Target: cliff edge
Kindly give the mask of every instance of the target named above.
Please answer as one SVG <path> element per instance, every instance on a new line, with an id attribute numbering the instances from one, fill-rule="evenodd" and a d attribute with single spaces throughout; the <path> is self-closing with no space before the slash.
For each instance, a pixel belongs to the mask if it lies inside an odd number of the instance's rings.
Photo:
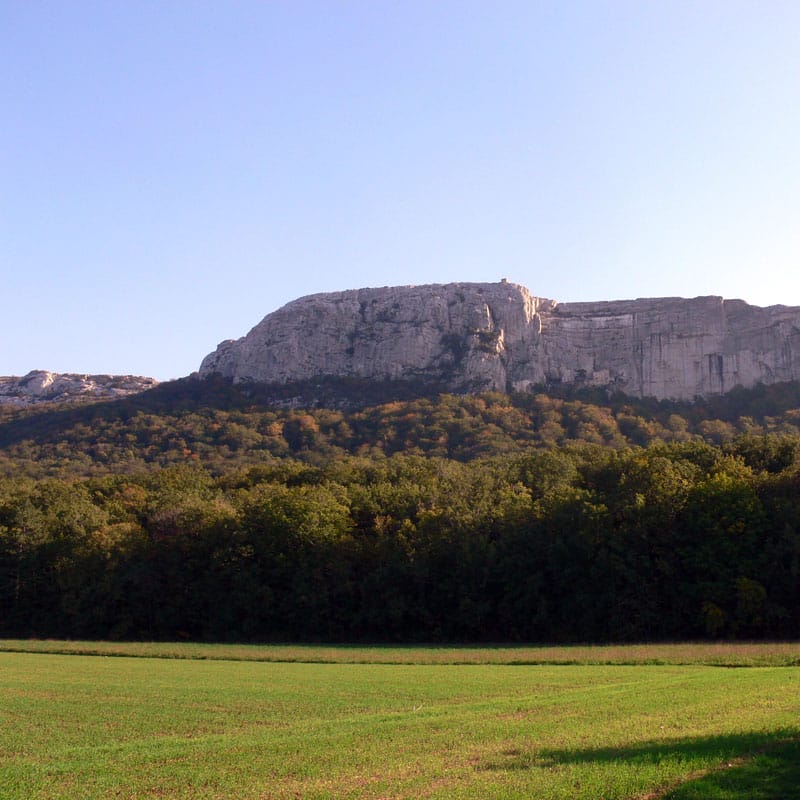
<path id="1" fill-rule="evenodd" d="M 639 397 L 686 399 L 725 393 L 733 388 L 800 379 L 800 308 L 783 306 L 762 308 L 718 297 L 644 299 L 585 303 L 561 303 L 532 295 L 526 287 L 504 281 L 499 283 L 473 283 L 375 288 L 319 294 L 298 299 L 269 314 L 243 338 L 223 342 L 201 362 L 200 377 L 219 374 L 238 383 L 249 382 L 282 384 L 326 377 L 428 382 L 458 393 L 485 391 L 521 391 L 547 385 L 605 386 Z"/>

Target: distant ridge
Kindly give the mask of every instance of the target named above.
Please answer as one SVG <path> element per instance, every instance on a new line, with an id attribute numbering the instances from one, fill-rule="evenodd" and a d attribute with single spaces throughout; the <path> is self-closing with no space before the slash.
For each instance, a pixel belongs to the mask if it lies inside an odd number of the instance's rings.
<path id="1" fill-rule="evenodd" d="M 0 376 L 0 404 L 19 406 L 28 406 L 44 403 L 52 403 L 121 398 L 135 394 L 155 387 L 159 383 L 152 378 L 135 376 L 93 375 L 66 373 L 56 373 L 40 370 L 34 370 L 21 377 L 8 376 L 4 377 Z"/>

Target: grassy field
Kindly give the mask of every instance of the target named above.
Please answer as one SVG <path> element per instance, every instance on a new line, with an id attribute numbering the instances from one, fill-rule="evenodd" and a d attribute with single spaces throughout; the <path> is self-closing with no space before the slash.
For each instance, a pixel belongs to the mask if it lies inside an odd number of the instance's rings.
<path id="1" fill-rule="evenodd" d="M 779 642 L 765 643 L 732 642 L 664 644 L 563 646 L 395 646 L 261 645 L 143 642 L 89 642 L 66 640 L 0 640 L 0 652 L 15 652 L 184 659 L 314 663 L 393 664 L 422 664 L 591 665 L 679 665 L 738 666 L 800 666 L 800 643 Z"/>
<path id="2" fill-rule="evenodd" d="M 743 670 L 709 666 L 722 652 L 697 646 L 677 646 L 646 655 L 647 648 L 587 648 L 589 663 L 579 663 L 581 649 L 547 650 L 550 664 L 539 649 L 385 648 L 246 648 L 242 651 L 197 645 L 111 645 L 113 657 L 22 652 L 0 652 L 0 798 L 592 798 L 800 798 L 800 669 L 784 666 L 754 666 Z M 796 664 L 798 646 L 749 647 L 723 656 L 722 662 Z M 44 648 L 49 643 L 3 642 L 4 651 Z M 77 649 L 102 651 L 106 644 L 71 643 Z"/>

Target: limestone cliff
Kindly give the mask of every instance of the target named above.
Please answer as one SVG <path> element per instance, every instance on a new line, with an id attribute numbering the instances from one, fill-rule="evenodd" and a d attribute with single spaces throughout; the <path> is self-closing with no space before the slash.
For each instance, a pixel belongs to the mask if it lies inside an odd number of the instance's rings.
<path id="1" fill-rule="evenodd" d="M 201 363 L 201 377 L 217 373 L 236 382 L 288 383 L 326 377 L 429 381 L 455 392 L 522 390 L 552 384 L 608 386 L 635 396 L 684 399 L 723 393 L 735 387 L 800 379 L 800 308 L 781 306 L 762 308 L 718 297 L 672 298 L 564 304 L 531 295 L 525 287 L 505 282 L 484 284 L 465 283 L 352 290 L 299 298 L 267 316 L 242 339 L 225 341 Z"/>
<path id="2" fill-rule="evenodd" d="M 154 379 L 135 376 L 61 374 L 40 370 L 34 370 L 22 377 L 0 377 L 0 404 L 24 406 L 47 402 L 69 402 L 81 400 L 109 399 L 122 397 L 144 391 L 158 385 Z"/>

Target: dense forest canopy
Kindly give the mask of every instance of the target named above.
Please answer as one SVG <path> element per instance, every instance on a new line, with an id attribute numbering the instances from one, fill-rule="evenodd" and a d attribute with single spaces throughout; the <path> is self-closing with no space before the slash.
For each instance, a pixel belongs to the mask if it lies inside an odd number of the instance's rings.
<path id="1" fill-rule="evenodd" d="M 795 383 L 760 388 L 692 405 L 620 397 L 538 394 L 422 397 L 351 409 L 283 408 L 241 388 L 185 380 L 124 401 L 42 410 L 5 410 L 0 417 L 0 632 L 4 635 L 115 638 L 187 638 L 220 640 L 591 641 L 725 637 L 800 637 L 800 388 Z"/>

